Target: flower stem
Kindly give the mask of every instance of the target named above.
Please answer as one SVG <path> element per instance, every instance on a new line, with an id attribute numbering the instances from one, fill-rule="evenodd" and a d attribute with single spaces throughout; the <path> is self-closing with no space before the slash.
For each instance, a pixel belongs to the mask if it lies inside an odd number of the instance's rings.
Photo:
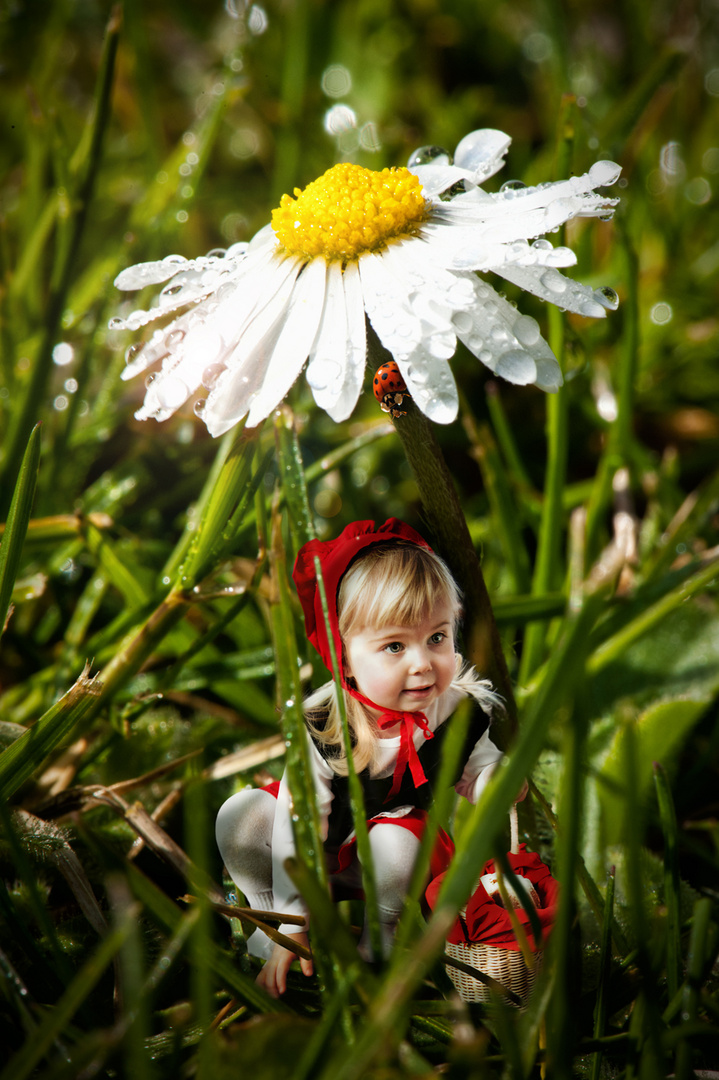
<path id="1" fill-rule="evenodd" d="M 489 678 L 506 703 L 508 728 L 498 734 L 510 739 L 516 729 L 516 708 L 511 682 L 485 582 L 453 481 L 430 422 L 410 400 L 404 415 L 394 420 L 394 425 L 417 483 L 425 514 L 439 553 L 446 562 L 462 589 L 465 601 L 465 639 L 468 658 L 475 664 L 481 675 Z M 369 327 L 368 344 L 376 367 L 390 358 Z"/>

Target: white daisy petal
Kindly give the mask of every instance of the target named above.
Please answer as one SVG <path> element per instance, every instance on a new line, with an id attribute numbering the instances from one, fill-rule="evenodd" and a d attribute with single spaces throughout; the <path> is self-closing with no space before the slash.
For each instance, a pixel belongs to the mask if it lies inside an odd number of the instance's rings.
<path id="1" fill-rule="evenodd" d="M 485 366 L 508 381 L 524 385 L 541 381 L 542 389 L 556 391 L 563 382 L 560 368 L 551 350 L 542 337 L 536 320 L 523 314 L 499 295 L 487 284 L 475 278 L 477 303 L 471 313 L 465 312 L 455 318 L 457 334 L 467 347 Z"/>
<path id="2" fill-rule="evenodd" d="M 480 129 L 470 133 L 461 140 L 456 149 L 454 157 L 455 165 L 471 173 L 473 183 L 478 185 L 495 174 L 504 166 L 504 158 L 511 143 L 511 138 L 503 132 L 495 129 Z"/>
<path id="3" fill-rule="evenodd" d="M 366 358 L 365 317 L 369 318 L 383 346 L 395 358 L 417 406 L 434 421 L 448 424 L 457 414 L 457 390 L 449 365 L 458 336 L 489 369 L 510 381 L 554 391 L 562 384 L 561 372 L 535 321 L 514 309 L 475 273 L 492 271 L 548 302 L 584 315 L 601 318 L 619 302 L 612 289 L 593 290 L 562 275 L 558 269 L 577 262 L 569 247 L 554 247 L 545 235 L 574 217 L 610 216 L 617 201 L 594 190 L 615 183 L 620 168 L 612 162 L 597 162 L 582 176 L 525 189 L 515 181 L 493 195 L 477 186 L 500 169 L 511 139 L 493 128 L 471 132 L 457 147 L 453 165 L 449 153 L 427 146 L 413 155 L 411 168 L 377 172 L 342 162 L 305 189 L 284 197 L 269 223 L 248 242 L 191 260 L 178 255 L 129 267 L 117 275 L 116 284 L 123 292 L 162 285 L 153 306 L 115 316 L 108 325 L 114 332 L 160 323 L 145 342 L 129 345 L 125 380 L 157 364 L 160 372 L 148 377 L 146 398 L 135 416 L 165 420 L 203 385 L 210 395 L 194 407 L 214 437 L 246 417 L 250 426 L 261 422 L 287 394 L 309 356 L 307 375 L 317 405 L 338 422 L 350 416 L 361 392 Z"/>
<path id="4" fill-rule="evenodd" d="M 407 359 L 398 359 L 397 363 L 413 401 L 428 418 L 436 423 L 449 424 L 456 418 L 458 410 L 458 394 L 456 384 L 450 367 L 446 360 L 436 358 L 420 345 L 412 353 Z"/>
<path id="5" fill-rule="evenodd" d="M 421 343 L 421 321 L 407 306 L 406 297 L 397 283 L 388 272 L 383 257 L 375 254 L 367 254 L 359 262 L 360 275 L 365 309 L 374 329 L 383 345 L 396 358 L 405 358 Z"/>
<path id="6" fill-rule="evenodd" d="M 529 292 L 566 310 L 589 317 L 598 318 L 605 318 L 609 306 L 601 297 L 601 293 L 567 277 L 554 268 L 510 266 L 497 267 L 496 272 L 502 277 Z"/>
<path id="7" fill-rule="evenodd" d="M 254 398 L 260 391 L 292 297 L 295 281 L 302 267 L 300 261 L 287 259 L 274 261 L 272 275 L 263 281 L 267 292 L 264 302 L 259 304 L 248 321 L 234 351 L 227 359 L 227 370 L 220 375 L 206 402 L 203 418 L 211 434 L 216 437 L 228 430 L 246 415 Z"/>
<path id="8" fill-rule="evenodd" d="M 249 427 L 254 426 L 267 416 L 281 402 L 300 373 L 315 339 L 322 311 L 326 284 L 327 265 L 323 259 L 317 258 L 305 266 L 298 279 L 293 292 L 292 302 L 284 319 L 267 367 L 262 387 L 252 402 L 247 422 Z"/>
<path id="9" fill-rule="evenodd" d="M 364 308 L 357 264 L 348 264 L 343 273 L 339 263 L 331 263 L 328 269 L 328 281 L 322 320 L 312 352 L 306 376 L 317 404 L 328 412 L 331 418 L 338 422 L 347 418 L 353 410 L 361 391 L 364 373 L 366 345 Z"/>
<path id="10" fill-rule="evenodd" d="M 463 181 L 472 175 L 466 170 L 450 165 L 439 165 L 429 164 L 425 165 L 410 166 L 410 171 L 416 174 L 422 185 L 424 195 L 428 197 L 437 196 L 448 190 L 455 184 Z"/>
<path id="11" fill-rule="evenodd" d="M 118 274 L 114 282 L 115 287 L 124 291 L 134 291 L 149 285 L 158 284 L 166 281 L 175 275 L 184 267 L 191 265 L 183 256 L 175 255 L 170 255 L 159 261 L 140 263 L 125 269 Z"/>

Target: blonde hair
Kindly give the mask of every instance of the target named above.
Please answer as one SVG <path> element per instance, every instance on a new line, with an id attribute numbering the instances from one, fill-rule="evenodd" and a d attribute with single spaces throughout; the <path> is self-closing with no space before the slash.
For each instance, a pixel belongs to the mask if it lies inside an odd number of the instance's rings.
<path id="1" fill-rule="evenodd" d="M 389 545 L 375 545 L 366 551 L 348 568 L 341 581 L 337 599 L 339 632 L 343 642 L 354 632 L 370 626 L 379 630 L 388 625 L 411 626 L 418 624 L 440 604 L 447 603 L 451 609 L 454 634 L 462 611 L 460 592 L 447 566 L 435 553 L 414 544 L 396 542 Z M 305 716 L 311 735 L 326 749 L 327 759 L 336 774 L 347 775 L 348 770 L 343 741 L 341 716 L 335 683 L 330 680 L 305 700 Z M 353 761 L 357 773 L 374 764 L 380 731 L 375 721 L 359 701 L 342 689 L 353 748 Z M 497 704 L 499 699 L 491 690 L 489 683 L 479 679 L 475 670 L 458 656 L 456 674 L 452 686 L 473 696 L 485 707 Z"/>

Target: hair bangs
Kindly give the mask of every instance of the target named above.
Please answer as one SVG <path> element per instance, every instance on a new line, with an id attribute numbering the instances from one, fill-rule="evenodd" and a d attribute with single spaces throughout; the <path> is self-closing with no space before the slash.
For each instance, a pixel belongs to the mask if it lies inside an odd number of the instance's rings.
<path id="1" fill-rule="evenodd" d="M 342 580 L 338 600 L 340 634 L 343 638 L 357 628 L 367 625 L 379 629 L 389 625 L 409 626 L 420 622 L 433 609 L 441 603 L 449 603 L 455 624 L 461 612 L 461 598 L 455 582 L 443 561 L 435 553 L 414 545 L 394 544 L 390 546 L 372 548 L 351 566 Z"/>

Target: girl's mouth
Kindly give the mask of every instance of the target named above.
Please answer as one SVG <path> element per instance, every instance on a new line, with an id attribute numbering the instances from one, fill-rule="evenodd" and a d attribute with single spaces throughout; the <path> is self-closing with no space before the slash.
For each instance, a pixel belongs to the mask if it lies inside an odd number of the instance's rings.
<path id="1" fill-rule="evenodd" d="M 409 695 L 423 697 L 430 693 L 433 688 L 432 684 L 427 686 L 417 687 L 406 689 L 404 692 Z"/>

